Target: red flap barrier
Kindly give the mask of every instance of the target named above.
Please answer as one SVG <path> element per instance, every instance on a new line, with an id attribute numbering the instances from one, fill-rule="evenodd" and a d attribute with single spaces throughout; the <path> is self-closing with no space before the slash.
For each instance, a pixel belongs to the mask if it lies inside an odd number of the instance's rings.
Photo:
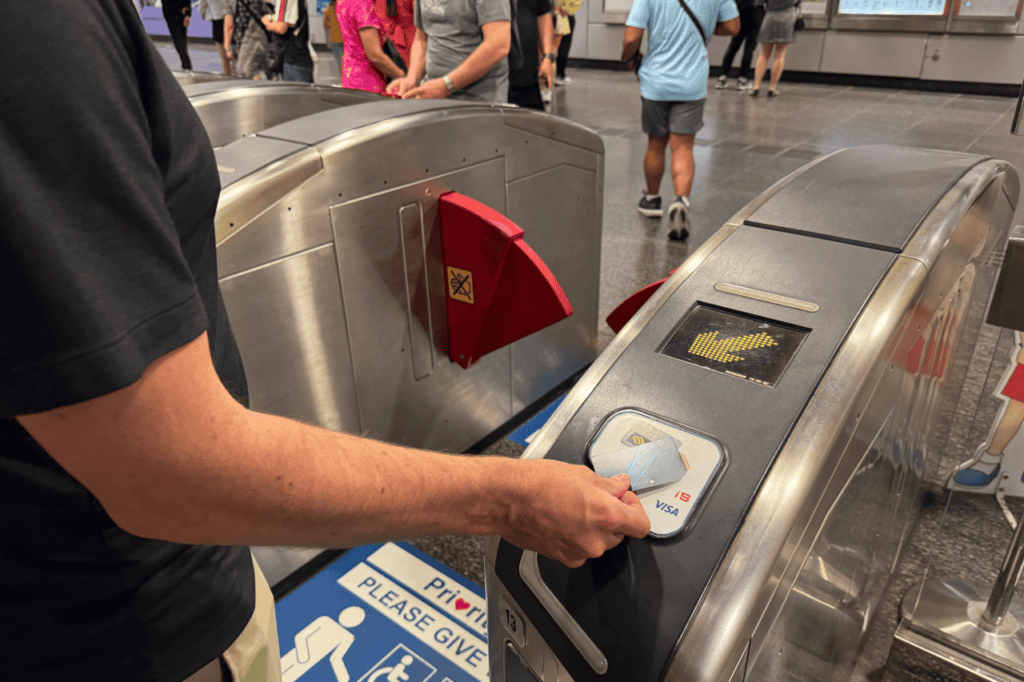
<path id="1" fill-rule="evenodd" d="M 668 278 L 666 277 L 643 288 L 632 295 L 621 303 L 609 315 L 606 319 L 607 324 L 614 332 L 618 333 L 641 307 Z M 670 274 L 676 270 L 672 270 Z"/>
<path id="2" fill-rule="evenodd" d="M 566 295 L 551 272 L 539 257 L 523 240 L 523 231 L 506 217 L 479 202 L 451 191 L 439 198 L 439 209 L 447 295 L 446 299 L 450 358 L 465 369 L 486 354 L 527 336 L 571 315 L 573 311 Z"/>

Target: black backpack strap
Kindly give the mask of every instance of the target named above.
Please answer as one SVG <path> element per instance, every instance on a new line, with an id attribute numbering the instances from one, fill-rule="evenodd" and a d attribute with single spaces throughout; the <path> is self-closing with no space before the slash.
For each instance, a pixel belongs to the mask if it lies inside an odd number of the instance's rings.
<path id="1" fill-rule="evenodd" d="M 686 0 L 679 0 L 680 4 L 693 22 L 697 29 L 701 37 L 703 43 L 706 45 L 707 41 L 706 35 L 701 24 L 695 15 L 689 7 Z"/>

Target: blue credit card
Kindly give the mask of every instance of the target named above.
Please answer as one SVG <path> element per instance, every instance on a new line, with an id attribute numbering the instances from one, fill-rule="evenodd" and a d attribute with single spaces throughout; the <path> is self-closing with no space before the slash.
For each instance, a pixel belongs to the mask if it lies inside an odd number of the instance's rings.
<path id="1" fill-rule="evenodd" d="M 590 459 L 596 473 L 606 477 L 610 477 L 624 473 L 628 474 L 631 482 L 631 489 L 636 492 L 677 482 L 685 475 L 689 467 L 672 438 L 667 438 L 597 455 L 591 455 Z"/>

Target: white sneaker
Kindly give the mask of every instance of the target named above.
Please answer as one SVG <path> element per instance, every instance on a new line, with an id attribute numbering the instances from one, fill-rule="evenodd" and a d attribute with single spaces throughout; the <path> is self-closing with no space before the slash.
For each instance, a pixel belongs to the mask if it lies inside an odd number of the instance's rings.
<path id="1" fill-rule="evenodd" d="M 564 77 L 555 77 L 555 86 L 566 86 L 572 84 L 572 79 L 568 75 Z"/>
<path id="2" fill-rule="evenodd" d="M 546 89 L 542 88 L 541 91 L 541 97 L 542 101 L 546 104 L 550 104 L 553 99 L 553 90 L 550 88 Z"/>
<path id="3" fill-rule="evenodd" d="M 750 80 L 742 77 L 738 78 L 738 85 L 737 87 L 739 91 L 748 91 L 753 89 L 753 85 Z"/>
<path id="4" fill-rule="evenodd" d="M 687 239 L 689 235 L 689 227 L 688 214 L 689 202 L 687 197 L 681 197 L 674 201 L 669 208 L 669 223 L 671 229 L 668 236 L 670 240 L 683 241 Z"/>
<path id="5" fill-rule="evenodd" d="M 726 89 L 728 81 L 726 75 L 719 76 L 715 85 L 716 89 Z"/>

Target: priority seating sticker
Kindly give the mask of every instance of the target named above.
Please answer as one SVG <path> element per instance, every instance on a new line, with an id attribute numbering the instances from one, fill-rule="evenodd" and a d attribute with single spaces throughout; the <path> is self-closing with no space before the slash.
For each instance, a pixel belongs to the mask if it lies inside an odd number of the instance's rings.
<path id="1" fill-rule="evenodd" d="M 482 588 L 405 543 L 364 546 L 350 551 L 276 605 L 283 682 L 467 682 L 488 680 L 486 599 Z"/>

